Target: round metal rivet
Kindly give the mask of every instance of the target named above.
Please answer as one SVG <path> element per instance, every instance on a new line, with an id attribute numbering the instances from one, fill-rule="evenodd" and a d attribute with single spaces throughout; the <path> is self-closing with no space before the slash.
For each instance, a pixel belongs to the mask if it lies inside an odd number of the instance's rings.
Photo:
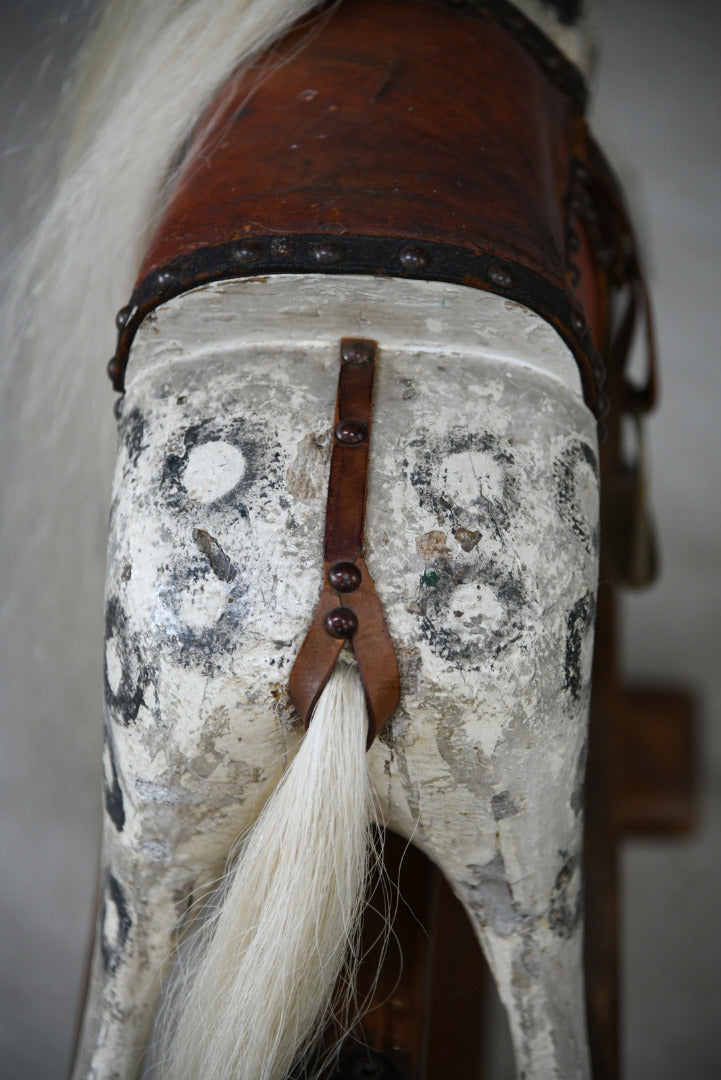
<path id="1" fill-rule="evenodd" d="M 510 288 L 513 282 L 513 278 L 510 272 L 504 267 L 498 264 L 493 264 L 488 271 L 488 277 L 492 282 L 502 288 Z"/>
<path id="2" fill-rule="evenodd" d="M 174 270 L 165 269 L 157 272 L 155 280 L 158 287 L 162 290 L 168 289 L 177 283 L 177 275 Z"/>
<path id="3" fill-rule="evenodd" d="M 586 319 L 582 312 L 578 311 L 574 311 L 572 314 L 571 319 L 573 330 L 579 335 L 584 335 L 588 328 Z"/>
<path id="4" fill-rule="evenodd" d="M 570 263 L 568 269 L 568 273 L 570 284 L 574 288 L 579 284 L 581 273 L 579 268 L 575 263 Z"/>
<path id="5" fill-rule="evenodd" d="M 118 331 L 122 331 L 126 326 L 132 309 L 130 306 L 124 306 L 116 313 L 115 322 Z"/>
<path id="6" fill-rule="evenodd" d="M 402 249 L 399 255 L 399 260 L 406 269 L 412 271 L 421 271 L 428 267 L 431 261 L 431 255 L 424 249 L 417 246 L 409 246 Z"/>
<path id="7" fill-rule="evenodd" d="M 358 619 L 354 612 L 348 608 L 338 607 L 329 612 L 325 619 L 324 624 L 327 632 L 332 636 L 339 639 L 352 637 L 358 627 Z"/>
<path id="8" fill-rule="evenodd" d="M 110 380 L 114 387 L 119 388 L 118 384 L 122 376 L 122 369 L 117 356 L 113 356 L 107 364 L 107 373 Z"/>
<path id="9" fill-rule="evenodd" d="M 348 562 L 340 562 L 332 565 L 328 572 L 328 581 L 332 588 L 341 593 L 347 593 L 355 591 L 359 588 L 362 580 L 362 575 L 360 570 L 354 563 Z"/>
<path id="10" fill-rule="evenodd" d="M 600 391 L 597 400 L 597 413 L 600 420 L 605 420 L 610 411 L 610 398 L 604 391 Z"/>
<path id="11" fill-rule="evenodd" d="M 124 400 L 124 395 L 121 395 L 115 402 L 113 408 L 113 412 L 116 420 L 119 421 L 122 415 Z"/>
<path id="12" fill-rule="evenodd" d="M 232 249 L 232 257 L 234 261 L 243 264 L 251 263 L 257 261 L 262 252 L 262 247 L 259 242 L 252 240 L 247 240 L 239 243 Z"/>
<path id="13" fill-rule="evenodd" d="M 357 340 L 349 340 L 344 342 L 341 348 L 341 358 L 345 363 L 358 365 L 372 362 L 374 351 L 372 343 L 362 339 Z"/>
<path id="14" fill-rule="evenodd" d="M 342 443 L 348 445 L 357 445 L 365 441 L 368 437 L 368 430 L 366 425 L 362 421 L 355 419 L 347 419 L 339 422 L 336 426 L 334 434 L 337 440 Z"/>
<path id="15" fill-rule="evenodd" d="M 322 265 L 333 265 L 338 263 L 343 259 L 344 253 L 344 247 L 340 242 L 334 241 L 325 241 L 316 245 L 311 249 L 311 253 L 316 262 Z"/>

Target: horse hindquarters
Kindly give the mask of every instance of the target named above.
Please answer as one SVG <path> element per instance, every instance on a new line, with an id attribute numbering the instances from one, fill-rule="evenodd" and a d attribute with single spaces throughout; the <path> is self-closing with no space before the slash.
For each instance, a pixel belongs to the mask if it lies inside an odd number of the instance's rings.
<path id="1" fill-rule="evenodd" d="M 147 255 L 131 303 L 119 315 L 120 337 L 110 376 L 125 396 L 111 548 L 108 689 L 119 774 L 126 779 L 140 853 L 167 852 L 150 871 L 195 893 L 277 780 L 280 759 L 299 741 L 287 692 L 288 673 L 316 605 L 339 340 L 353 335 L 380 344 L 365 551 L 402 665 L 402 705 L 370 757 L 382 811 L 391 827 L 419 843 L 444 870 L 476 924 L 511 1017 L 519 1067 L 527 1076 L 584 1075 L 586 1067 L 580 986 L 578 879 L 581 780 L 597 558 L 597 462 L 593 408 L 600 403 L 592 336 L 601 326 L 593 296 L 576 288 L 582 256 L 564 248 L 579 154 L 587 150 L 576 85 L 562 64 L 542 71 L 536 55 L 485 12 L 453 13 L 433 4 L 365 1 L 343 5 L 310 43 L 291 37 L 285 58 L 259 85 L 232 82 L 198 132 Z M 333 220 L 307 196 L 333 190 Z M 138 1005 L 147 1027 L 153 996 L 147 983 Z M 485 107 L 499 84 L 506 89 L 498 113 Z M 410 7 L 416 20 L 412 48 L 406 32 Z M 400 191 L 397 162 L 411 162 Z M 464 130 L 439 120 L 463 116 Z M 158 957 L 169 955 L 164 931 Z M 341 87 L 354 90 L 337 107 Z"/>
<path id="2" fill-rule="evenodd" d="M 128 378 L 112 521 L 108 591 L 108 704 L 114 750 L 109 758 L 108 847 L 114 895 L 124 897 L 124 916 L 109 910 L 114 959 L 94 984 L 104 1029 L 94 1055 L 132 1077 L 174 943 L 173 927 L 179 908 L 217 874 L 234 840 L 260 808 L 298 738 L 287 693 L 287 674 L 316 603 L 321 532 L 339 339 L 348 334 L 371 333 L 381 343 L 374 420 L 366 548 L 400 658 L 403 702 L 369 760 L 385 822 L 423 847 L 444 871 L 473 917 L 512 1018 L 519 1062 L 539 1061 L 535 1075 L 551 1075 L 549 1062 L 583 1061 L 578 955 L 579 762 L 583 741 L 595 570 L 596 482 L 593 419 L 582 402 L 574 362 L 554 332 L 528 310 L 509 310 L 499 298 L 454 286 L 348 279 L 291 278 L 211 286 L 166 304 L 137 339 Z M 414 330 L 422 316 L 436 327 L 419 350 Z M 489 331 L 505 355 L 488 355 Z M 288 345 L 307 336 L 311 325 L 314 345 Z"/>

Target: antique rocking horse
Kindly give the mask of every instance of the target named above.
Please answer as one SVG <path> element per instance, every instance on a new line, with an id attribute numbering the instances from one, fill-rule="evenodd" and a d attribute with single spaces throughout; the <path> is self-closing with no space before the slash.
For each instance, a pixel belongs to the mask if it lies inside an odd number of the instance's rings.
<path id="1" fill-rule="evenodd" d="M 116 211 L 113 281 L 136 287 L 116 318 L 120 337 L 108 371 L 118 393 L 119 447 L 110 526 L 106 619 L 106 815 L 99 925 L 74 1076 L 79 1080 L 152 1077 L 275 1080 L 312 1065 L 324 1024 L 352 984 L 373 820 L 423 851 L 442 872 L 471 921 L 508 1013 L 519 1078 L 590 1077 L 584 1009 L 580 870 L 584 766 L 599 546 L 599 432 L 607 413 L 603 356 L 615 402 L 630 412 L 650 407 L 654 387 L 635 392 L 624 381 L 625 355 L 643 293 L 633 242 L 616 184 L 583 120 L 588 43 L 579 6 L 412 0 L 196 2 L 151 5 L 132 80 L 122 71 L 131 34 L 126 4 L 111 5 L 87 63 L 78 144 L 69 154 L 67 213 L 87 175 L 101 186 L 126 168 L 129 246 Z M 118 148 L 117 124 L 130 115 L 138 143 Z M 239 836 L 241 851 L 216 895 L 212 891 Z M 115 78 L 124 87 L 115 112 L 104 100 Z M 90 214 L 111 214 L 100 196 Z"/>

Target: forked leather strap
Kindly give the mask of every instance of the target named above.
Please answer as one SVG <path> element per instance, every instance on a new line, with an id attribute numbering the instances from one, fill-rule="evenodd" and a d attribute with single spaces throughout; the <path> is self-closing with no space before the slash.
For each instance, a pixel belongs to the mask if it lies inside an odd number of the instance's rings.
<path id="1" fill-rule="evenodd" d="M 399 703 L 400 676 L 393 646 L 382 608 L 363 556 L 363 543 L 374 382 L 377 346 L 373 340 L 342 338 L 340 349 L 341 363 L 336 404 L 326 515 L 323 590 L 312 621 L 292 669 L 289 682 L 290 697 L 307 728 L 315 706 L 346 642 L 350 645 L 358 663 L 369 715 L 368 747 Z"/>

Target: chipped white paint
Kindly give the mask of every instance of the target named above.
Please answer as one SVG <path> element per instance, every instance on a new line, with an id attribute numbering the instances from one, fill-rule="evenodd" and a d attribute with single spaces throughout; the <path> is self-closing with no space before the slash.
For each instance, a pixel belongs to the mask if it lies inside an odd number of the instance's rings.
<path id="1" fill-rule="evenodd" d="M 373 336 L 379 343 L 366 534 L 368 559 L 402 667 L 402 702 L 369 758 L 384 823 L 419 846 L 440 866 L 470 915 L 508 1010 L 519 1071 L 528 1080 L 583 1078 L 588 1075 L 581 973 L 580 877 L 581 795 L 597 565 L 598 500 L 594 419 L 583 403 L 575 363 L 561 340 L 539 316 L 492 295 L 450 285 L 337 277 L 239 281 L 206 287 L 169 302 L 141 327 L 129 365 L 111 521 L 108 574 L 108 736 L 103 929 L 96 952 L 77 1080 L 132 1080 L 138 1073 L 155 1003 L 173 949 L 177 916 L 219 873 L 234 839 L 256 816 L 301 738 L 287 695 L 287 676 L 318 601 L 330 437 L 342 336 Z"/>
<path id="2" fill-rule="evenodd" d="M 368 278 L 340 275 L 280 275 L 250 278 L 201 287 L 168 304 L 147 319 L 136 340 L 129 371 L 130 379 L 139 364 L 146 373 L 157 364 L 163 369 L 171 360 L 194 364 L 214 354 L 257 346 L 266 350 L 299 347 L 337 346 L 340 336 L 377 336 L 386 346 L 412 350 L 414 355 L 442 351 L 440 362 L 450 362 L 465 352 L 503 361 L 506 379 L 512 380 L 529 368 L 560 381 L 578 396 L 581 392 L 580 376 L 572 356 L 551 326 L 528 308 L 494 294 L 438 282 Z M 286 386 L 292 384 L 295 373 L 290 368 L 285 371 Z"/>
<path id="3" fill-rule="evenodd" d="M 245 458 L 241 451 L 226 442 L 218 441 L 202 444 L 189 451 L 184 476 L 184 485 L 189 497 L 203 503 L 211 503 L 224 496 L 241 481 L 245 473 Z"/>

